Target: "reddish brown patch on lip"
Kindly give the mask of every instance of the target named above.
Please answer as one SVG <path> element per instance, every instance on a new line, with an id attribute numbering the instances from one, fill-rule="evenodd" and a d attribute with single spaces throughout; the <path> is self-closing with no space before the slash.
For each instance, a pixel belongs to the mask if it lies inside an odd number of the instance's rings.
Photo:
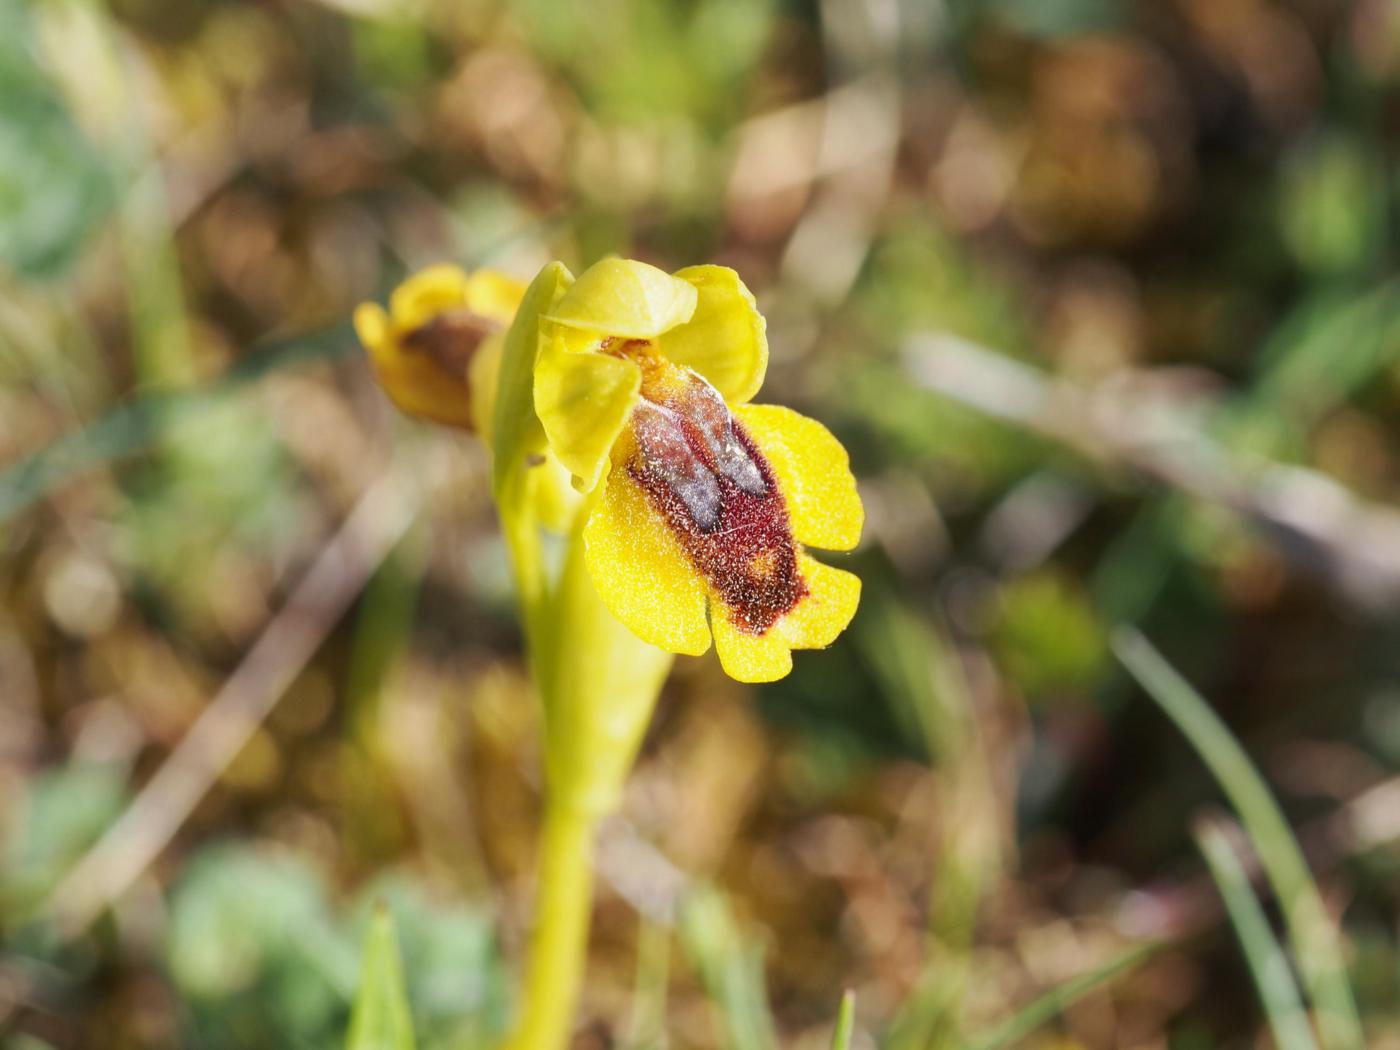
<path id="1" fill-rule="evenodd" d="M 664 518 L 695 567 L 729 608 L 734 624 L 745 633 L 762 635 L 809 593 L 798 569 L 797 548 L 783 497 L 771 466 L 712 386 L 693 373 L 649 353 L 647 344 L 634 342 L 604 348 L 636 361 L 643 371 L 642 397 L 633 413 L 627 437 L 631 444 L 625 467 Z"/>

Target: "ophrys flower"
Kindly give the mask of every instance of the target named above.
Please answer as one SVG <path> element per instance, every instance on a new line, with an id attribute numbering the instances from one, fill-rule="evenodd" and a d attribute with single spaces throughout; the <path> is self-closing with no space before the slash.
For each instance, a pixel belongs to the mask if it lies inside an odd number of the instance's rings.
<path id="1" fill-rule="evenodd" d="M 824 426 L 783 407 L 748 404 L 761 385 L 768 364 L 765 325 L 752 296 L 732 270 L 715 266 L 692 267 L 670 275 L 640 262 L 609 258 L 586 270 L 543 316 L 534 375 L 534 403 L 551 449 L 582 491 L 595 491 L 583 533 L 588 571 L 607 609 L 642 640 L 670 652 L 699 655 L 714 642 L 724 670 L 742 681 L 770 681 L 789 673 L 792 649 L 825 647 L 848 625 L 859 600 L 859 578 L 813 559 L 802 547 L 849 551 L 858 541 L 864 517 L 845 451 Z"/>

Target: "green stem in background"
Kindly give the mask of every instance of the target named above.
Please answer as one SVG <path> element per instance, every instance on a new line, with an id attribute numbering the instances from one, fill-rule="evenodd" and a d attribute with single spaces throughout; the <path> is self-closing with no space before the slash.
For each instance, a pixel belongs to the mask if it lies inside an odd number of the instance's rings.
<path id="1" fill-rule="evenodd" d="M 545 1050 L 568 1045 L 583 974 L 592 902 L 593 858 L 596 821 L 586 813 L 569 805 L 567 799 L 552 797 L 548 799 L 541 846 L 534 929 L 529 948 L 529 964 L 523 990 L 525 1010 L 521 1024 L 510 1044 L 513 1050 Z"/>
<path id="2" fill-rule="evenodd" d="M 1324 1045 L 1331 1050 L 1363 1050 L 1365 1043 L 1356 1003 L 1349 982 L 1339 932 L 1326 908 L 1309 871 L 1301 849 L 1278 804 L 1248 756 L 1210 706 L 1135 629 L 1118 628 L 1112 646 L 1125 667 L 1185 735 L 1223 789 L 1249 837 L 1286 920 L 1291 946 L 1316 1014 Z"/>
<path id="3" fill-rule="evenodd" d="M 105 4 L 84 0 L 70 0 L 51 6 L 49 39 L 50 61 L 59 74 L 71 108 L 108 157 L 119 200 L 119 244 L 124 271 L 132 349 L 140 382 L 153 389 L 170 390 L 188 387 L 198 378 L 167 190 L 152 134 L 142 119 L 143 107 L 137 104 L 138 79 L 124 52 L 121 28 Z M 66 40 L 86 29 L 94 42 L 79 64 L 62 54 Z"/>
<path id="4" fill-rule="evenodd" d="M 1304 1005 L 1285 954 L 1275 937 L 1243 865 L 1221 822 L 1209 819 L 1197 825 L 1194 832 L 1197 843 L 1219 890 L 1255 981 L 1278 1050 L 1317 1050 Z"/>
<path id="5" fill-rule="evenodd" d="M 1155 941 L 1144 943 L 1129 949 L 1089 972 L 1077 976 L 1049 990 L 1016 1011 L 1014 1015 L 998 1025 L 990 1033 L 963 1044 L 970 1050 L 1003 1050 L 1018 1044 L 1038 1028 L 1090 994 L 1133 970 L 1166 947 L 1166 942 Z"/>

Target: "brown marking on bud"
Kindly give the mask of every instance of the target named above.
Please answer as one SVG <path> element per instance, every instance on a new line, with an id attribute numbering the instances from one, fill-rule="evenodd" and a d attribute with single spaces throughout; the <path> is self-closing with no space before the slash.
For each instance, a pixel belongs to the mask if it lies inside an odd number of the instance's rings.
<path id="1" fill-rule="evenodd" d="M 798 552 L 783 497 L 770 464 L 712 386 L 696 374 L 654 355 L 644 341 L 609 342 L 602 349 L 635 361 L 642 370 L 641 398 L 632 413 L 625 459 L 628 475 L 642 487 L 683 547 L 694 566 L 730 610 L 737 628 L 761 636 L 809 593 L 798 569 Z"/>
<path id="2" fill-rule="evenodd" d="M 465 309 L 452 309 L 441 312 L 423 324 L 403 335 L 400 341 L 404 349 L 423 353 L 453 377 L 465 380 L 472 357 L 485 339 L 502 330 L 504 326 L 492 319 Z"/>

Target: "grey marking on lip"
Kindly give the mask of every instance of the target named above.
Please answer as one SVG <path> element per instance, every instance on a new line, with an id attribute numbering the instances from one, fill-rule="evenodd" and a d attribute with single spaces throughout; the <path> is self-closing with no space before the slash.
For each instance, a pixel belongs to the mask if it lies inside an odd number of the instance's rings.
<path id="1" fill-rule="evenodd" d="M 699 459 L 686 441 L 681 417 L 675 411 L 641 400 L 634 409 L 634 425 L 644 469 L 658 478 L 672 494 L 682 502 L 691 520 L 701 532 L 709 532 L 718 525 L 722 508 L 722 497 L 717 479 Z"/>
<path id="2" fill-rule="evenodd" d="M 695 380 L 700 390 L 692 417 L 716 462 L 719 472 L 735 483 L 743 491 L 756 497 L 767 494 L 767 486 L 761 473 L 735 432 L 731 413 L 718 392 L 712 385 L 697 376 Z"/>

